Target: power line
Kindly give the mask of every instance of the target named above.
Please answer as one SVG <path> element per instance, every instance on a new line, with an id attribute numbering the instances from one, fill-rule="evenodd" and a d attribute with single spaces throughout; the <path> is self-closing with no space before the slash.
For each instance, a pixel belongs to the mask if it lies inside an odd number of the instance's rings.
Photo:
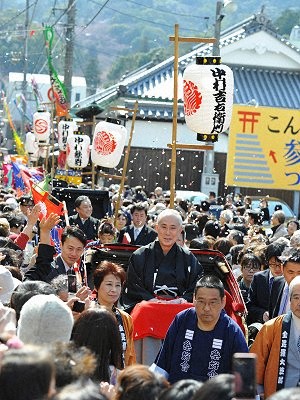
<path id="1" fill-rule="evenodd" d="M 132 0 L 124 0 L 124 1 L 135 4 L 139 6 L 140 6 L 156 11 L 163 13 L 165 13 L 175 15 L 182 17 L 194 18 L 201 19 L 209 19 L 209 17 L 205 17 L 188 14 L 178 13 L 167 10 L 165 10 L 158 8 L 151 7 L 147 5 L 141 4 Z"/>
<path id="2" fill-rule="evenodd" d="M 17 14 L 13 16 L 10 20 L 6 21 L 1 27 L 0 25 L 0 29 L 1 29 L 8 25 L 10 22 L 15 21 L 15 19 L 31 8 L 34 4 L 33 2 L 32 4 L 31 4 L 27 7 L 21 11 Z"/>
<path id="3" fill-rule="evenodd" d="M 174 25 L 170 25 L 156 22 L 152 21 L 139 17 L 138 17 L 135 15 L 128 14 L 112 8 L 110 7 L 106 7 L 106 8 L 111 10 L 122 15 L 128 16 L 142 21 L 145 22 L 160 26 L 170 27 L 170 28 L 174 29 Z M 199 30 L 186 28 L 181 28 L 182 31 L 187 31 L 198 32 L 199 34 Z"/>
<path id="4" fill-rule="evenodd" d="M 50 26 L 53 27 L 54 27 L 67 12 L 69 12 L 69 10 L 70 10 L 72 6 L 71 6 L 67 8 L 66 8 L 56 21 Z M 74 0 L 74 1 L 73 5 L 75 6 L 77 2 L 77 0 Z"/>
<path id="5" fill-rule="evenodd" d="M 29 27 L 32 23 L 33 19 L 36 9 L 37 4 L 39 0 L 35 0 L 34 7 L 33 5 L 34 9 L 33 7 L 31 18 L 29 22 Z"/>
<path id="6" fill-rule="evenodd" d="M 41 58 L 44 54 L 45 57 L 45 45 L 43 41 L 43 44 L 41 46 L 40 55 L 36 63 L 35 69 L 32 71 L 36 72 L 35 71 L 39 63 Z M 57 0 L 54 0 L 53 6 L 52 7 L 52 11 L 51 11 L 47 21 L 44 25 L 49 25 L 49 21 L 50 21 L 52 14 L 53 16 L 53 11 L 56 7 L 56 4 Z M 41 73 L 45 67 L 46 65 L 46 63 L 44 63 L 42 67 L 39 71 L 38 73 Z M 44 29 L 43 27 L 42 32 Z"/>
<path id="7" fill-rule="evenodd" d="M 94 16 L 88 23 L 89 24 L 86 24 L 80 33 L 84 31 L 95 19 L 106 6 L 110 0 L 106 0 L 106 1 L 100 8 Z"/>

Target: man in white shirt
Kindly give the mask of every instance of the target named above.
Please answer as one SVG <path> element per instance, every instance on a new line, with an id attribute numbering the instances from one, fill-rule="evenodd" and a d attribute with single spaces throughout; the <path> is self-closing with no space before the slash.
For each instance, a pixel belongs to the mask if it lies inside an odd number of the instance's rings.
<path id="1" fill-rule="evenodd" d="M 132 226 L 127 226 L 121 230 L 118 239 L 118 243 L 127 243 L 144 246 L 154 241 L 157 236 L 157 232 L 146 224 L 147 222 L 147 207 L 142 203 L 138 203 L 133 205 L 131 209 L 132 222 Z"/>

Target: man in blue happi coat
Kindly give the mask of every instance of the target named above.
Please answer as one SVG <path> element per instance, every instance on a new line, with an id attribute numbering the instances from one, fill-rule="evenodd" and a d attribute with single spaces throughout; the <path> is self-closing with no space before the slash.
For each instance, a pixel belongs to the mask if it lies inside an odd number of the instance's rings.
<path id="1" fill-rule="evenodd" d="M 184 379 L 194 379 L 200 381 L 205 381 L 219 374 L 231 372 L 232 357 L 235 352 L 248 352 L 248 347 L 243 333 L 238 325 L 226 314 L 224 310 L 226 299 L 222 282 L 215 276 L 206 275 L 199 279 L 196 285 L 193 298 L 194 307 L 180 312 L 171 323 L 164 342 L 154 364 L 149 368 L 153 371 L 163 375 L 172 383 Z"/>

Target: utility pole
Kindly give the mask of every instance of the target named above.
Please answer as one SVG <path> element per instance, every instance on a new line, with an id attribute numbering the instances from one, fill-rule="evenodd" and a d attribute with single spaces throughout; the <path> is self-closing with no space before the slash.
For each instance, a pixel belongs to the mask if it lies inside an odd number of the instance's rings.
<path id="1" fill-rule="evenodd" d="M 67 17 L 66 41 L 65 61 L 64 72 L 64 83 L 66 90 L 67 97 L 67 101 L 70 105 L 71 101 L 72 86 L 73 64 L 74 42 L 75 15 L 76 13 L 75 0 L 69 0 L 68 4 Z"/>
<path id="2" fill-rule="evenodd" d="M 26 11 L 25 15 L 24 36 L 24 44 L 23 65 L 23 78 L 22 89 L 23 99 L 22 103 L 23 107 L 22 106 L 23 111 L 22 122 L 21 133 L 25 134 L 26 117 L 25 117 L 27 109 L 27 103 L 26 105 L 27 97 L 27 81 L 28 59 L 28 39 L 29 17 L 29 0 L 26 0 Z"/>
<path id="3" fill-rule="evenodd" d="M 219 175 L 215 173 L 214 167 L 215 159 L 214 144 L 212 143 L 210 144 L 213 146 L 212 150 L 207 150 L 204 154 L 203 172 L 201 178 L 201 191 L 206 192 L 213 191 L 217 193 L 219 188 Z M 223 19 L 225 15 L 224 10 L 225 7 L 231 12 L 235 11 L 237 7 L 233 0 L 218 0 L 216 4 L 216 8 L 214 28 L 214 36 L 216 40 L 213 44 L 212 55 L 215 56 L 220 56 L 220 47 L 221 25 Z"/>

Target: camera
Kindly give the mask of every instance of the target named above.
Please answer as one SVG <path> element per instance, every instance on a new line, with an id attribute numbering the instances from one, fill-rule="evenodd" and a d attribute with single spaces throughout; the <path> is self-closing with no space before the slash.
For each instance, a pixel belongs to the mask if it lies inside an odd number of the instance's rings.
<path id="1" fill-rule="evenodd" d="M 77 289 L 76 275 L 69 274 L 71 275 L 67 275 L 68 281 L 68 292 L 71 293 L 76 293 Z"/>
<path id="2" fill-rule="evenodd" d="M 79 301 L 75 301 L 72 308 L 72 311 L 80 313 L 84 311 L 85 307 L 85 302 Z"/>
<path id="3" fill-rule="evenodd" d="M 233 356 L 233 370 L 235 386 L 235 398 L 237 399 L 254 400 L 256 397 L 256 355 L 249 353 L 235 353 Z"/>

